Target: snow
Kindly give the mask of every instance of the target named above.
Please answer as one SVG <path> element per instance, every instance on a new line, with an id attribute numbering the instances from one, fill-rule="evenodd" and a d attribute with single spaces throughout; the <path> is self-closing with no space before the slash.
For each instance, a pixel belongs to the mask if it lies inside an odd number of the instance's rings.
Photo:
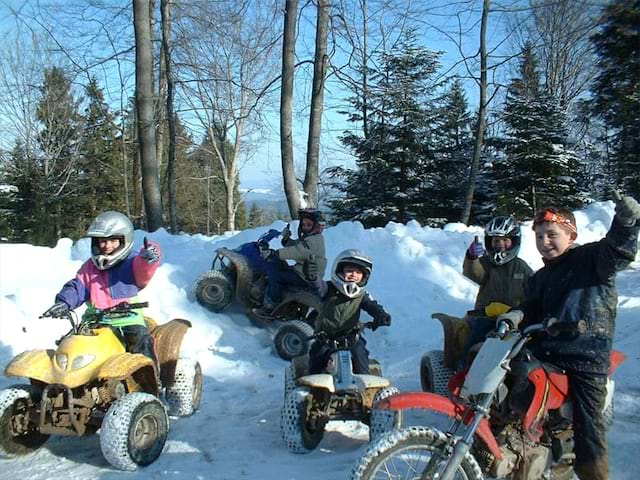
<path id="1" fill-rule="evenodd" d="M 164 262 L 140 298 L 151 302 L 147 313 L 161 323 L 174 318 L 188 318 L 194 326 L 186 338 L 186 348 L 200 360 L 206 380 L 201 409 L 193 418 L 171 418 L 171 430 L 165 451 L 155 463 L 135 474 L 137 478 L 182 478 L 320 480 L 345 478 L 367 444 L 367 427 L 357 423 L 332 422 L 319 448 L 306 456 L 289 453 L 281 440 L 279 425 L 285 363 L 274 355 L 269 331 L 253 327 L 241 313 L 212 314 L 195 303 L 190 292 L 196 276 L 209 268 L 214 250 L 221 246 L 233 247 L 256 238 L 268 228 L 284 228 L 284 222 L 276 222 L 271 226 L 213 237 L 198 235 L 171 235 L 162 230 L 154 233 L 135 232 L 137 248 L 145 235 L 161 244 L 165 254 Z M 478 288 L 461 275 L 463 253 L 476 234 L 483 238 L 481 227 L 449 224 L 442 229 L 423 227 L 416 222 L 404 224 L 389 223 L 385 228 L 366 229 L 358 222 L 345 222 L 325 230 L 329 262 L 343 249 L 356 247 L 370 254 L 375 264 L 368 290 L 392 313 L 393 326 L 366 333 L 370 352 L 380 361 L 387 377 L 403 391 L 419 390 L 419 361 L 423 352 L 441 347 L 443 337 L 438 323 L 430 318 L 430 313 L 440 311 L 459 316 L 472 307 Z M 54 341 L 69 329 L 64 321 L 37 318 L 52 303 L 56 293 L 89 256 L 89 244 L 85 239 L 74 244 L 68 239 L 61 239 L 54 249 L 20 244 L 0 244 L 0 363 L 4 365 L 16 354 L 26 349 L 53 347 Z M 615 347 L 629 356 L 616 374 L 615 421 L 609 435 L 613 480 L 636 478 L 640 458 L 635 454 L 640 441 L 640 376 L 636 375 L 640 366 L 640 265 L 638 257 L 630 269 L 618 275 L 619 303 Z M 0 478 L 61 479 L 118 478 L 130 475 L 112 470 L 101 455 L 98 436 L 84 438 L 54 437 L 39 451 L 27 457 L 0 461 Z M 607 232 L 614 211 L 612 202 L 594 204 L 576 213 L 580 243 L 598 240 Z M 535 270 L 542 265 L 529 223 L 524 226 L 521 255 Z M 18 380 L 1 377 L 0 389 Z"/>

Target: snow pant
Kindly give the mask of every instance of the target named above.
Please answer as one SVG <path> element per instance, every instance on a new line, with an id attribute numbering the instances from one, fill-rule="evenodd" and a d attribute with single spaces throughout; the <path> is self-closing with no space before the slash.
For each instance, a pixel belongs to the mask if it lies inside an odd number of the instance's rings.
<path id="1" fill-rule="evenodd" d="M 292 269 L 289 268 L 285 270 L 275 270 L 269 273 L 268 278 L 268 282 L 265 302 L 281 302 L 283 294 L 287 287 L 293 286 L 307 288 L 308 284 L 301 276 Z"/>
<path id="2" fill-rule="evenodd" d="M 147 327 L 142 325 L 126 325 L 128 326 L 113 327 L 116 332 L 124 343 L 126 348 L 129 353 L 139 353 L 144 355 L 152 360 L 157 372 L 159 372 L 159 367 L 155 350 L 153 337 L 151 336 Z"/>
<path id="3" fill-rule="evenodd" d="M 580 480 L 609 480 L 608 452 L 603 412 L 606 396 L 607 375 L 572 371 L 567 371 L 570 393 L 573 403 L 573 417 L 575 461 L 574 470 Z"/>
<path id="4" fill-rule="evenodd" d="M 476 317 L 471 319 L 468 322 L 471 328 L 471 332 L 464 346 L 462 356 L 458 364 L 458 370 L 461 370 L 467 367 L 467 363 L 470 349 L 476 344 L 484 341 L 487 334 L 494 330 L 496 325 L 495 319 L 493 319 L 486 317 Z"/>
<path id="5" fill-rule="evenodd" d="M 314 342 L 311 347 L 309 354 L 309 362 L 310 374 L 316 374 L 324 372 L 329 361 L 332 351 L 325 346 L 322 342 Z M 366 340 L 361 336 L 352 346 L 350 350 L 353 367 L 353 373 L 360 374 L 369 374 L 369 352 L 366 346 Z"/>

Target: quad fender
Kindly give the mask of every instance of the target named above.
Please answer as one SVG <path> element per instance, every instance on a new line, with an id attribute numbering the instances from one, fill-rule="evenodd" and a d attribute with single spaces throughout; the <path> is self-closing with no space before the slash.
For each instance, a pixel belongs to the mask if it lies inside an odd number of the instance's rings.
<path id="1" fill-rule="evenodd" d="M 377 404 L 377 408 L 395 410 L 418 409 L 428 410 L 446 415 L 456 420 L 461 420 L 466 410 L 464 406 L 440 395 L 424 392 L 410 392 L 408 393 L 400 393 L 384 399 Z M 483 418 L 480 422 L 475 434 L 485 445 L 492 455 L 498 459 L 502 459 L 502 454 L 495 438 L 491 430 L 487 419 Z M 464 422 L 468 424 L 471 418 Z"/>
<path id="2" fill-rule="evenodd" d="M 100 366 L 97 377 L 103 379 L 126 380 L 129 392 L 136 391 L 142 391 L 156 394 L 158 389 L 158 383 L 156 378 L 152 360 L 143 354 L 123 353 L 118 355 L 113 356 Z"/>
<path id="3" fill-rule="evenodd" d="M 6 377 L 24 377 L 40 381 L 48 384 L 57 383 L 53 371 L 53 357 L 56 351 L 51 349 L 48 350 L 41 349 L 37 350 L 29 350 L 21 353 L 12 359 L 6 367 L 4 372 Z"/>
<path id="4" fill-rule="evenodd" d="M 216 254 L 227 258 L 234 266 L 236 274 L 236 289 L 235 287 L 236 300 L 243 306 L 250 306 L 250 292 L 253 275 L 253 271 L 245 257 L 239 253 L 225 248 L 216 249 Z"/>
<path id="5" fill-rule="evenodd" d="M 463 356 L 464 348 L 471 332 L 471 328 L 465 319 L 455 317 L 442 313 L 433 313 L 431 317 L 438 320 L 442 325 L 444 333 L 444 365 L 451 370 L 455 370 L 458 362 Z"/>
<path id="6" fill-rule="evenodd" d="M 304 386 L 312 388 L 325 389 L 331 393 L 335 393 L 335 386 L 333 376 L 329 374 L 311 374 L 313 375 L 308 375 L 298 378 L 296 382 L 298 386 Z"/>
<path id="7" fill-rule="evenodd" d="M 154 345 L 160 369 L 160 376 L 163 385 L 168 386 L 173 385 L 177 361 L 180 357 L 182 342 L 187 331 L 192 325 L 188 320 L 180 319 L 174 319 L 169 322 L 155 327 L 151 332 L 154 341 Z"/>
<path id="8" fill-rule="evenodd" d="M 293 303 L 304 305 L 314 310 L 319 311 L 321 306 L 321 299 L 315 294 L 310 291 L 299 289 L 293 289 L 285 292 L 283 299 L 275 308 L 272 314 L 273 316 L 277 317 L 285 311 Z"/>

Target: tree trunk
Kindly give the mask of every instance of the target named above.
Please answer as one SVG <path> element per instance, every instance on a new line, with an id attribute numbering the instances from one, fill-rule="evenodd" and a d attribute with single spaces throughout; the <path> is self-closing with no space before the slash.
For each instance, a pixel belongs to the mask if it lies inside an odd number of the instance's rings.
<path id="1" fill-rule="evenodd" d="M 296 179 L 293 151 L 292 126 L 292 112 L 294 72 L 295 38 L 296 30 L 297 0 L 286 0 L 285 11 L 283 45 L 282 78 L 280 113 L 281 156 L 284 188 L 291 217 L 296 218 L 300 203 Z"/>
<path id="2" fill-rule="evenodd" d="M 475 137 L 473 154 L 466 194 L 464 200 L 461 218 L 461 222 L 467 224 L 469 221 L 474 195 L 476 179 L 478 174 L 480 159 L 483 147 L 486 124 L 487 96 L 487 61 L 486 34 L 487 22 L 490 6 L 490 0 L 484 0 L 481 20 L 480 43 L 480 62 L 481 68 L 480 72 L 479 93 L 480 94 L 478 116 L 475 131 Z"/>
<path id="3" fill-rule="evenodd" d="M 329 0 L 318 0 L 317 14 L 314 71 L 309 126 L 306 169 L 303 187 L 306 193 L 309 206 L 317 206 L 318 198 L 319 156 L 320 139 L 323 108 L 323 98 L 326 69 L 328 58 L 326 53 L 327 47 L 327 37 L 329 18 Z"/>
<path id="4" fill-rule="evenodd" d="M 156 144 L 154 114 L 153 80 L 152 81 L 153 62 L 149 13 L 149 0 L 133 0 L 136 53 L 136 103 L 138 114 L 138 134 L 142 171 L 143 194 L 148 231 L 152 232 L 162 227 L 162 209 L 157 160 L 155 148 Z"/>
<path id="5" fill-rule="evenodd" d="M 175 157 L 176 131 L 176 121 L 173 102 L 174 87 L 171 64 L 171 51 L 170 46 L 171 24 L 171 13 L 170 0 L 161 0 L 162 37 L 165 65 L 164 72 L 166 80 L 166 118 L 168 123 L 169 137 L 167 169 L 168 195 L 170 224 L 171 232 L 175 234 L 178 230 L 177 223 L 176 192 Z"/>

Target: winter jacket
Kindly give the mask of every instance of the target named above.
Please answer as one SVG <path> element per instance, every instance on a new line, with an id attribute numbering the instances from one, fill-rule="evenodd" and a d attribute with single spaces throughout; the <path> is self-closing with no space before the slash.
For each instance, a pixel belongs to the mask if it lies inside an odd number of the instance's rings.
<path id="1" fill-rule="evenodd" d="M 327 283 L 327 288 L 326 293 L 323 297 L 322 304 L 319 314 L 315 322 L 315 332 L 321 331 L 326 333 L 331 337 L 337 337 L 346 333 L 358 324 L 360 317 L 360 311 L 363 310 L 374 318 L 386 314 L 384 308 L 367 292 L 360 296 L 352 299 L 343 294 L 336 289 L 333 284 Z"/>
<path id="2" fill-rule="evenodd" d="M 476 298 L 475 309 L 482 309 L 492 302 L 498 302 L 513 306 L 518 305 L 524 301 L 524 292 L 526 284 L 533 271 L 525 261 L 517 257 L 503 265 L 497 265 L 491 262 L 488 256 L 484 255 L 478 259 L 471 259 L 466 255 L 463 264 L 463 275 L 479 285 L 479 290 Z"/>
<path id="3" fill-rule="evenodd" d="M 131 252 L 127 258 L 109 269 L 105 270 L 98 270 L 91 259 L 87 260 L 78 271 L 75 278 L 67 282 L 56 296 L 56 302 L 61 301 L 65 302 L 72 310 L 87 302 L 96 309 L 104 309 L 125 301 L 130 301 L 148 284 L 161 262 L 150 264 L 139 256 L 139 252 Z M 115 326 L 121 326 L 145 323 L 141 314 L 117 320 L 109 323 Z M 159 254 L 161 254 L 160 246 L 155 243 Z"/>
<path id="4" fill-rule="evenodd" d="M 291 239 L 288 240 L 285 247 L 277 250 L 278 257 L 282 260 L 293 260 L 297 263 L 293 266 L 293 270 L 304 279 L 306 280 L 303 270 L 304 262 L 308 260 L 313 255 L 318 265 L 318 277 L 323 278 L 326 269 L 327 261 L 325 250 L 324 236 L 321 233 L 308 235 L 295 240 Z"/>
<path id="5" fill-rule="evenodd" d="M 554 364 L 564 369 L 590 373 L 607 374 L 609 366 L 609 358 L 614 334 L 617 299 L 615 284 L 615 274 L 628 266 L 636 257 L 639 227 L 624 227 L 615 218 L 605 238 L 599 241 L 571 248 L 561 256 L 545 262 L 545 266 L 532 276 L 527 287 L 525 304 L 518 307 L 525 313 L 524 324 L 535 324 L 554 317 L 560 320 L 558 326 L 561 332 L 556 336 L 543 335 L 533 343 L 537 354 L 541 360 Z"/>

